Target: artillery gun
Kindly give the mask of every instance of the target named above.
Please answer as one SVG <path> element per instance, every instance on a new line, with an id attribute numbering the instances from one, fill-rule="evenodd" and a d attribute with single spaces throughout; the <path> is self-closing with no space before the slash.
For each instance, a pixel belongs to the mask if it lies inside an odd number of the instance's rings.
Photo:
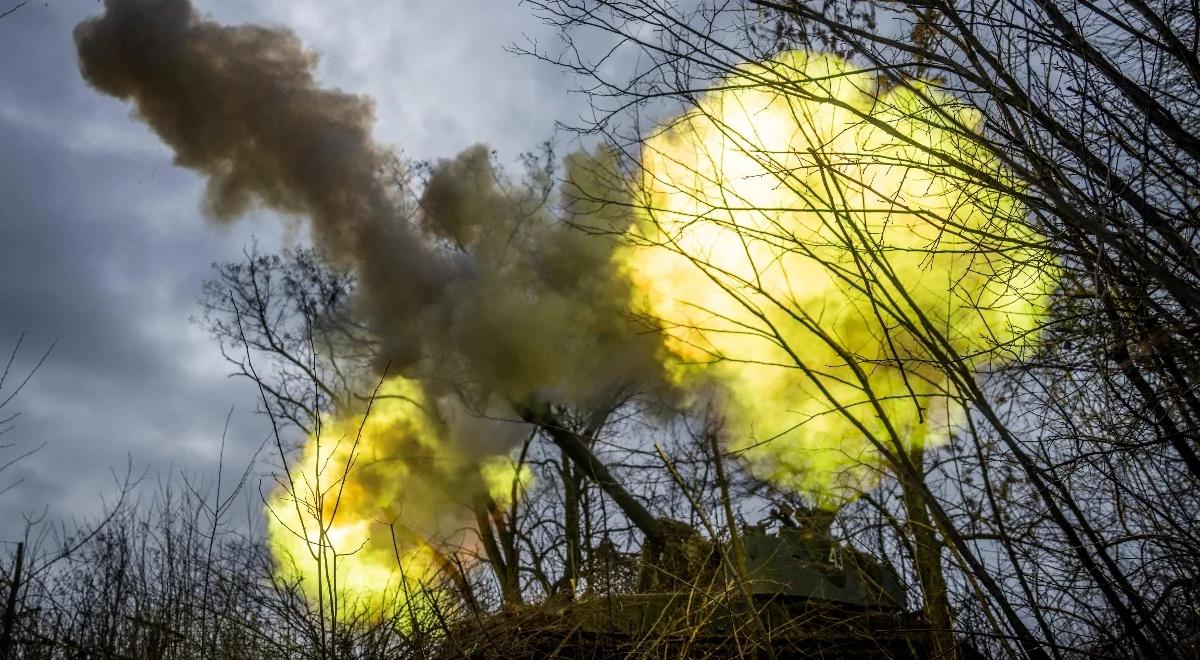
<path id="1" fill-rule="evenodd" d="M 484 621 L 475 634 L 455 635 L 451 656 L 475 658 L 733 657 L 747 655 L 769 658 L 926 658 L 928 627 L 919 614 L 904 611 L 905 594 L 894 571 L 833 539 L 829 532 L 832 515 L 811 511 L 771 534 L 761 527 L 747 527 L 741 534 L 745 563 L 744 584 L 733 585 L 735 576 L 721 569 L 730 549 L 678 521 L 655 517 L 617 481 L 582 438 L 562 425 L 546 406 L 522 410 L 524 420 L 541 427 L 573 463 L 617 505 L 645 537 L 633 593 L 611 593 L 574 600 L 556 600 L 506 611 Z"/>

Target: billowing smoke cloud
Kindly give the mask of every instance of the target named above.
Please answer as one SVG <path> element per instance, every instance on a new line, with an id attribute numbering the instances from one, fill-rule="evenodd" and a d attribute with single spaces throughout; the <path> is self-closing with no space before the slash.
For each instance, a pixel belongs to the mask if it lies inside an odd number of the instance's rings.
<path id="1" fill-rule="evenodd" d="M 199 17 L 188 0 L 105 0 L 106 14 L 78 25 L 75 33 L 82 73 L 99 90 L 132 103 L 136 113 L 174 150 L 177 164 L 208 176 L 206 211 L 225 222 L 258 205 L 309 218 L 314 239 L 335 261 L 358 271 L 360 311 L 385 347 L 380 361 L 407 375 L 431 375 L 422 365 L 437 364 L 436 383 L 451 378 L 484 394 L 517 403 L 536 396 L 585 401 L 655 369 L 651 341 L 632 339 L 624 320 L 626 288 L 618 281 L 606 241 L 583 240 L 547 214 L 541 200 L 503 190 L 485 149 L 476 148 L 436 167 L 424 198 L 425 213 L 418 224 L 398 219 L 379 173 L 384 150 L 371 139 L 372 105 L 368 99 L 318 87 L 313 75 L 316 59 L 290 31 L 252 26 L 223 26 Z"/>
<path id="2" fill-rule="evenodd" d="M 331 417 L 320 435 L 311 439 L 293 465 L 286 487 L 278 489 L 269 500 L 268 530 L 271 548 L 282 573 L 302 579 L 301 585 L 312 596 L 338 592 L 344 616 L 354 617 L 362 611 L 395 616 L 397 606 L 423 612 L 431 603 L 423 597 L 408 601 L 407 597 L 443 580 L 450 566 L 446 550 L 476 546 L 474 511 L 494 506 L 504 507 L 533 481 L 529 466 L 518 467 L 498 448 L 498 453 L 482 459 L 479 437 L 499 439 L 481 418 L 456 419 L 453 412 L 428 399 L 417 382 L 392 377 L 381 388 L 369 415 Z"/>
<path id="3" fill-rule="evenodd" d="M 499 184 L 486 150 L 478 146 L 437 165 L 422 197 L 423 221 L 431 233 L 458 246 L 470 256 L 471 275 L 447 283 L 433 323 L 417 327 L 418 338 L 438 335 L 437 378 L 451 375 L 457 383 L 476 383 L 517 403 L 536 397 L 588 406 L 600 402 L 617 387 L 657 380 L 656 338 L 638 334 L 628 320 L 631 290 L 612 257 L 617 242 L 578 231 L 545 211 L 539 185 L 523 193 Z M 567 175 L 579 187 L 595 187 L 588 180 L 611 173 L 600 160 L 577 157 L 568 161 Z M 574 202 L 570 212 L 592 216 L 598 211 Z"/>
<path id="4" fill-rule="evenodd" d="M 878 483 L 885 455 L 945 441 L 962 411 L 953 363 L 982 367 L 1029 353 L 1045 318 L 1058 277 L 1055 261 L 1040 247 L 1045 240 L 1028 227 L 1014 191 L 1021 190 L 977 137 L 983 116 L 929 81 L 881 89 L 873 73 L 834 56 L 789 51 L 764 62 L 744 64 L 699 99 L 694 108 L 644 140 L 638 224 L 628 232 L 632 245 L 617 257 L 628 265 L 643 311 L 663 325 L 672 376 L 690 385 L 711 379 L 722 393 L 727 442 L 759 476 L 835 508 Z"/>
<path id="5" fill-rule="evenodd" d="M 538 187 L 502 181 L 485 148 L 477 147 L 434 167 L 416 219 L 402 217 L 379 175 L 386 151 L 372 141 L 372 104 L 368 99 L 318 87 L 313 75 L 316 59 L 290 31 L 253 26 L 222 26 L 199 16 L 188 0 L 105 0 L 105 14 L 78 25 L 75 34 L 82 74 L 96 89 L 131 103 L 135 113 L 174 150 L 176 163 L 208 177 L 206 213 L 223 222 L 260 206 L 309 219 L 313 240 L 337 263 L 358 273 L 357 312 L 370 324 L 383 349 L 378 363 L 389 367 L 384 393 L 405 393 L 378 403 L 366 428 L 358 410 L 324 420 L 322 437 L 313 437 L 292 474 L 292 484 L 273 498 L 272 541 L 297 561 L 296 574 L 307 575 L 315 555 L 343 553 L 342 566 L 353 564 L 368 592 L 397 566 L 416 579 L 426 579 L 437 540 L 473 524 L 468 506 L 511 489 L 515 475 L 502 464 L 522 429 L 468 414 L 466 408 L 512 416 L 512 407 L 536 400 L 592 405 L 630 383 L 653 381 L 658 370 L 655 338 L 633 332 L 626 321 L 630 291 L 612 257 L 613 243 L 574 231 L 548 211 Z M 601 167 L 574 167 L 574 176 L 589 176 Z"/>
<path id="6" fill-rule="evenodd" d="M 187 0 L 109 0 L 104 16 L 80 24 L 75 33 L 82 73 L 96 89 L 133 103 L 136 113 L 175 151 L 176 163 L 208 176 L 206 210 L 215 218 L 229 221 L 257 204 L 310 218 L 315 239 L 339 262 L 360 268 L 364 298 L 388 298 L 398 314 L 412 313 L 436 298 L 455 265 L 430 252 L 407 228 L 391 222 L 389 198 L 375 176 L 381 156 L 370 135 L 373 108 L 367 99 L 318 88 L 313 78 L 315 55 L 305 51 L 294 33 L 255 26 L 225 27 L 199 18 Z"/>

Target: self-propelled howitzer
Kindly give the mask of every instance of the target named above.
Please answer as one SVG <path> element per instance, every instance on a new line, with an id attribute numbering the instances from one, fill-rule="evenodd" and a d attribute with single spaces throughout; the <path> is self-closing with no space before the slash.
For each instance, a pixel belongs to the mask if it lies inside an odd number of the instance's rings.
<path id="1" fill-rule="evenodd" d="M 524 420 L 541 428 L 578 470 L 601 489 L 645 537 L 641 554 L 636 563 L 636 588 L 605 588 L 605 577 L 592 572 L 582 593 L 555 594 L 539 603 L 504 610 L 475 625 L 469 622 L 447 640 L 446 657 L 484 659 L 523 657 L 598 658 L 645 657 L 735 657 L 759 652 L 758 657 L 846 659 L 887 658 L 909 660 L 928 657 L 928 625 L 921 616 L 904 610 L 904 593 L 895 574 L 878 562 L 833 539 L 828 530 L 832 514 L 818 512 L 780 516 L 781 528 L 775 532 L 753 526 L 740 530 L 745 562 L 744 575 L 734 569 L 729 547 L 676 520 L 656 517 L 618 481 L 591 449 L 589 441 L 563 424 L 548 406 L 529 406 L 519 411 Z M 615 551 L 606 540 L 595 549 L 593 563 L 604 564 Z"/>
<path id="2" fill-rule="evenodd" d="M 894 573 L 869 557 L 834 541 L 828 530 L 833 515 L 809 515 L 771 535 L 760 528 L 747 528 L 742 534 L 750 592 L 757 595 L 776 595 L 825 601 L 865 607 L 898 608 L 904 604 L 904 594 Z M 709 582 L 712 573 L 720 570 L 721 553 L 728 551 L 681 522 L 655 516 L 621 484 L 593 452 L 584 438 L 561 423 L 547 404 L 525 407 L 520 411 L 524 420 L 541 428 L 583 474 L 600 488 L 645 536 L 637 590 L 658 592 Z"/>

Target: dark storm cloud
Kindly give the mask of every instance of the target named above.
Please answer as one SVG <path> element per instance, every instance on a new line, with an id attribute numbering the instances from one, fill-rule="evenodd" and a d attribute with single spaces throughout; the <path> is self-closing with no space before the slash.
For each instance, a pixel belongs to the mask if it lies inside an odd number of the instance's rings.
<path id="1" fill-rule="evenodd" d="M 14 373 L 24 375 L 47 345 L 58 340 L 52 355 L 11 408 L 22 413 L 6 440 L 17 443 L 12 451 L 47 445 L 0 478 L 0 486 L 22 478 L 24 483 L 6 495 L 0 538 L 13 538 L 21 521 L 15 512 L 49 504 L 56 515 L 96 511 L 98 493 L 113 494 L 109 466 L 120 468 L 129 454 L 137 468 L 200 470 L 210 467 L 232 391 L 240 391 L 241 414 L 235 418 L 235 441 L 228 452 L 232 463 L 244 461 L 264 430 L 253 416 L 250 388 L 229 389 L 220 367 L 196 373 L 194 362 L 207 359 L 216 367 L 220 356 L 196 338 L 196 330 L 188 326 L 197 280 L 205 276 L 206 263 L 179 258 L 195 235 L 189 232 L 132 238 L 122 228 L 156 208 L 171 213 L 165 197 L 172 190 L 197 190 L 196 182 L 121 154 L 80 152 L 54 141 L 51 135 L 0 122 L 0 142 L 9 156 L 0 161 L 0 199 L 4 200 L 0 263 L 4 264 L 0 301 L 0 349 L 7 354 L 23 331 L 26 338 Z M 133 196 L 146 203 L 142 210 L 119 203 Z"/>
<path id="2" fill-rule="evenodd" d="M 245 462 L 262 439 L 266 427 L 253 414 L 253 390 L 228 383 L 217 351 L 188 323 L 200 280 L 207 275 L 209 261 L 241 245 L 246 235 L 186 230 L 186 224 L 161 232 L 163 216 L 195 217 L 194 203 L 178 204 L 178 198 L 193 199 L 200 187 L 197 178 L 160 163 L 163 151 L 144 130 L 130 124 L 117 104 L 98 104 L 94 94 L 79 81 L 68 27 L 78 19 L 59 10 L 30 6 L 0 22 L 0 351 L 6 357 L 23 331 L 26 338 L 14 372 L 22 376 L 52 341 L 58 344 L 42 368 L 8 410 L 22 413 L 3 440 L 16 446 L 0 453 L 0 463 L 24 449 L 46 446 L 0 476 L 0 488 L 20 479 L 23 483 L 0 497 L 0 541 L 19 537 L 23 513 L 48 509 L 51 519 L 94 515 L 114 492 L 110 468 L 123 470 L 128 455 L 138 471 L 206 473 L 214 464 L 226 411 L 237 402 L 227 454 L 231 465 Z"/>

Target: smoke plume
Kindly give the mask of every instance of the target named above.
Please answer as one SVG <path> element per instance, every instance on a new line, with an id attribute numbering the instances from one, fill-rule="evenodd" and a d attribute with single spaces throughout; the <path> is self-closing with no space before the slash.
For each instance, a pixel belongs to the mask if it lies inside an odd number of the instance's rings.
<path id="1" fill-rule="evenodd" d="M 484 393 L 516 402 L 536 395 L 587 399 L 652 367 L 652 348 L 630 339 L 620 311 L 627 307 L 605 242 L 578 240 L 545 212 L 540 201 L 501 190 L 486 149 L 474 148 L 436 167 L 424 198 L 425 213 L 418 224 L 399 219 L 379 175 L 384 149 L 372 141 L 372 103 L 365 98 L 318 87 L 313 75 L 316 59 L 290 31 L 253 26 L 223 26 L 199 17 L 188 0 L 105 0 L 105 15 L 79 24 L 75 33 L 82 74 L 98 90 L 132 103 L 135 114 L 174 150 L 176 163 L 208 177 L 206 211 L 219 221 L 229 221 L 258 205 L 310 219 L 313 240 L 340 265 L 352 267 L 359 276 L 358 307 L 385 346 L 381 361 L 408 375 L 429 375 L 423 364 L 438 364 L 437 381 L 451 372 Z"/>
<path id="2" fill-rule="evenodd" d="M 764 62 L 743 64 L 698 100 L 694 108 L 645 139 L 642 156 L 644 176 L 637 188 L 638 222 L 628 233 L 632 245 L 618 254 L 636 285 L 639 308 L 663 326 L 672 377 L 683 383 L 714 382 L 722 395 L 728 445 L 760 476 L 832 508 L 855 498 L 879 481 L 880 466 L 896 465 L 896 454 L 943 441 L 963 412 L 954 366 L 983 367 L 1028 353 L 1046 315 L 1059 272 L 1013 194 L 1020 189 L 978 138 L 983 115 L 925 80 L 881 89 L 874 75 L 836 56 L 789 51 Z"/>
<path id="3" fill-rule="evenodd" d="M 512 418 L 512 406 L 539 399 L 585 406 L 600 403 L 627 384 L 657 379 L 656 340 L 630 331 L 626 321 L 630 291 L 612 257 L 613 243 L 574 232 L 546 209 L 545 189 L 504 180 L 480 146 L 434 165 L 416 219 L 400 215 L 380 174 L 386 151 L 372 140 L 372 101 L 319 86 L 313 76 L 317 58 L 288 30 L 217 24 L 198 15 L 188 0 L 104 0 L 105 14 L 80 24 L 74 32 L 83 77 L 98 90 L 122 100 L 174 151 L 176 164 L 207 176 L 206 214 L 228 223 L 256 206 L 308 219 L 313 241 L 338 265 L 357 272 L 356 309 L 383 347 L 377 364 L 389 367 L 382 391 L 405 394 L 379 401 L 362 429 L 362 411 L 343 411 L 325 420 L 273 501 L 272 541 L 298 563 L 292 572 L 308 576 L 307 589 L 325 588 L 303 567 L 320 566 L 322 556 L 343 555 L 342 566 L 354 565 L 365 590 L 377 595 L 399 559 L 405 579 L 426 580 L 438 542 L 470 540 L 444 532 L 469 528 L 478 497 L 511 491 L 515 475 L 502 465 L 522 428 L 469 414 L 466 409 Z"/>

